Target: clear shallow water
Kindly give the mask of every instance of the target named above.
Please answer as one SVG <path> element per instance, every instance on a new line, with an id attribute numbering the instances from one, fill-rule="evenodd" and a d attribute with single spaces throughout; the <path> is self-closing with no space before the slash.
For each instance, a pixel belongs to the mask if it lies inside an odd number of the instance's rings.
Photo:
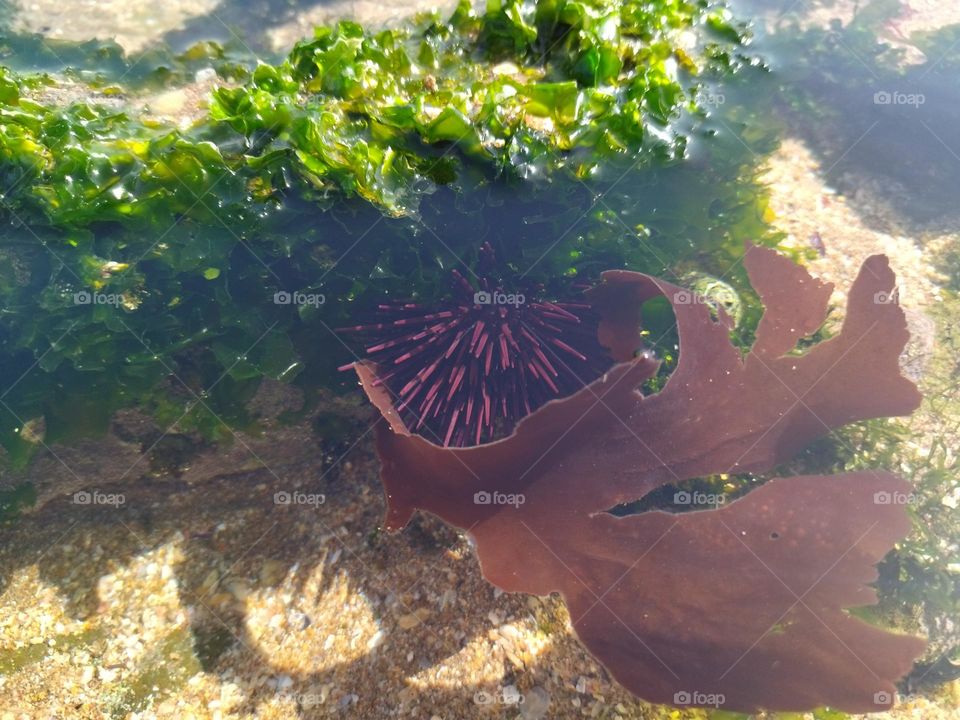
<path id="1" fill-rule="evenodd" d="M 594 281 L 604 269 L 621 266 L 678 277 L 689 269 L 710 272 L 746 289 L 743 273 L 734 261 L 745 238 L 771 241 L 762 191 L 753 179 L 762 152 L 771 148 L 775 134 L 757 110 L 732 102 L 716 106 L 716 117 L 693 129 L 687 159 L 652 167 L 629 159 L 609 162 L 585 181 L 563 174 L 544 182 L 537 162 L 526 168 L 527 179 L 502 180 L 488 167 L 466 162 L 456 184 L 422 196 L 415 218 L 390 219 L 365 201 L 289 194 L 282 207 L 263 206 L 252 211 L 234 204 L 244 190 L 224 180 L 219 189 L 229 188 L 219 214 L 197 220 L 156 217 L 149 231 L 168 245 L 188 244 L 179 263 L 230 264 L 225 288 L 213 292 L 205 278 L 184 274 L 181 287 L 195 311 L 171 313 L 159 300 L 123 320 L 128 327 L 91 328 L 105 349 L 81 361 L 85 341 L 46 357 L 44 365 L 65 375 L 55 382 L 71 399 L 45 411 L 48 441 L 102 431 L 115 408 L 165 371 L 160 364 L 130 374 L 119 360 L 129 356 L 141 361 L 156 347 L 198 337 L 218 326 L 224 329 L 212 352 L 232 370 L 217 386 L 215 409 L 236 424 L 247 421 L 240 403 L 256 388 L 256 372 L 242 355 L 254 343 L 265 355 L 249 361 L 275 374 L 299 372 L 297 383 L 308 388 L 333 385 L 347 391 L 354 382 L 335 370 L 363 351 L 334 337 L 333 329 L 369 319 L 382 298 L 409 298 L 411 281 L 443 293 L 451 267 L 473 260 L 483 242 L 495 242 L 502 263 L 533 282 L 555 287 L 575 276 L 582 284 Z M 114 47 L 70 47 L 12 36 L 8 55 L 15 68 L 56 70 L 62 63 L 82 65 L 128 85 L 157 83 L 168 76 L 154 68 L 173 64 L 159 48 L 127 59 Z M 17 416 L 35 418 L 54 389 L 41 375 L 31 373 L 16 390 L 23 404 Z M 323 294 L 327 301 L 320 312 L 295 313 L 272 303 L 274 286 Z M 123 228 L 99 226 L 96 238 L 100 253 L 129 254 Z M 277 321 L 290 328 L 291 340 L 268 344 L 257 341 Z M 35 248 L 33 257 L 45 267 L 32 275 L 39 290 L 46 273 L 55 272 L 56 259 Z M 140 269 L 165 283 L 167 270 L 157 260 L 146 258 Z M 218 366 L 197 369 L 200 387 L 210 387 L 223 370 Z M 219 13 L 197 25 L 215 39 L 224 26 Z M 250 62 L 248 38 L 230 39 L 238 61 Z M 12 365 L 11 373 L 26 374 L 36 359 L 24 351 Z M 30 230 L 62 242 L 62 233 L 40 226 Z M 13 246 L 24 230 L 14 222 L 7 235 Z M 261 249 L 273 241 L 285 248 L 277 257 Z M 169 321 L 181 324 L 173 335 L 163 333 Z M 58 359 L 72 356 L 72 368 Z M 738 136 L 749 127 L 749 142 Z M 7 416 L 7 427 L 19 424 Z"/>
<path id="2" fill-rule="evenodd" d="M 860 179 L 885 192 L 883 198 L 905 223 L 920 225 L 954 222 L 957 216 L 955 187 L 960 176 L 958 157 L 960 90 L 957 81 L 956 26 L 917 33 L 912 40 L 923 54 L 887 43 L 886 38 L 898 39 L 891 20 L 897 13 L 896 3 L 869 2 L 854 21 L 843 27 L 797 33 L 792 28 L 796 10 L 790 3 L 743 3 L 746 16 L 757 9 L 778 10 L 784 5 L 789 12 L 777 19 L 778 29 L 758 34 L 755 47 L 771 61 L 777 103 L 789 120 L 790 129 L 810 144 L 821 158 L 827 184 L 842 187 Z"/>
<path id="3" fill-rule="evenodd" d="M 591 256 L 591 238 L 619 237 L 622 247 L 617 262 L 660 275 L 700 270 L 743 288 L 742 271 L 730 268 L 744 238 L 771 238 L 775 234 L 766 223 L 763 187 L 754 177 L 762 161 L 785 133 L 800 135 L 818 155 L 828 183 L 847 194 L 856 210 L 858 182 L 882 190 L 896 221 L 908 230 L 953 223 L 958 211 L 956 189 L 960 180 L 957 65 L 950 30 L 931 40 L 928 63 L 904 69 L 873 55 L 875 30 L 869 27 L 841 33 L 814 30 L 802 35 L 787 29 L 757 36 L 754 49 L 769 60 L 770 71 L 745 71 L 739 79 L 714 89 L 718 101 L 693 138 L 686 161 L 659 170 L 611 164 L 588 182 L 502 183 L 479 171 L 464 178 L 462 194 L 443 188 L 424 198 L 418 219 L 382 219 L 379 211 L 358 200 L 325 208 L 294 200 L 262 219 L 264 232 L 306 240 L 292 245 L 291 261 L 271 264 L 269 273 L 291 287 L 309 286 L 313 279 L 301 271 L 323 243 L 322 260 L 332 269 L 319 289 L 332 299 L 348 299 L 357 280 L 356 268 L 374 268 L 362 281 L 380 284 L 386 296 L 402 297 L 411 275 L 421 273 L 427 256 L 433 273 L 445 270 L 489 239 L 510 239 L 508 261 L 523 269 L 538 267 L 546 278 L 562 278 L 574 263 L 585 275 L 609 267 L 612 261 L 599 249 Z M 303 368 L 298 382 L 305 388 L 334 384 L 347 391 L 354 382 L 333 370 L 352 359 L 350 350 L 336 342 L 330 330 L 372 309 L 345 302 L 331 302 L 319 320 L 304 327 L 297 342 Z M 46 428 L 50 441 L 67 438 L 72 430 L 102 427 L 110 408 L 104 389 L 115 380 L 92 367 L 67 379 L 68 403 Z M 217 9 L 220 19 L 200 18 L 165 38 L 177 49 L 200 39 L 232 40 L 220 20 L 226 20 L 249 45 L 259 47 L 257 32 L 289 14 L 286 9 L 238 4 Z M 252 303 L 262 301 L 262 261 L 241 249 L 231 259 L 238 278 L 247 280 L 232 287 L 237 297 Z M 227 410 L 246 398 L 249 386 L 239 373 L 218 386 L 219 400 Z M 29 369 L 29 358 L 22 367 L 3 369 L 13 377 Z M 242 351 L 241 342 L 224 342 L 225 352 Z M 384 252 L 385 237 L 396 239 L 398 249 Z"/>
<path id="4" fill-rule="evenodd" d="M 865 3 L 854 22 L 841 31 L 813 29 L 797 34 L 793 23 L 811 10 L 827 16 L 819 5 L 778 0 L 743 0 L 732 5 L 735 15 L 744 18 L 762 14 L 776 26 L 764 31 L 758 27 L 754 49 L 771 63 L 772 75 L 766 82 L 747 81 L 748 89 L 730 98 L 730 105 L 766 107 L 772 101 L 782 115 L 790 118 L 790 129 L 801 134 L 821 155 L 828 184 L 841 184 L 843 174 L 857 173 L 890 187 L 886 199 L 907 222 L 927 223 L 940 218 L 957 216 L 955 188 L 960 177 L 960 127 L 956 115 L 960 102 L 957 73 L 956 29 L 931 30 L 918 44 L 926 54 L 926 62 L 897 62 L 895 49 L 881 53 L 876 36 L 897 37 L 886 22 L 898 14 L 897 4 L 881 0 Z M 278 49 L 269 47 L 269 32 L 303 14 L 316 16 L 318 10 L 351 17 L 363 22 L 396 21 L 415 9 L 407 3 L 378 3 L 376 8 L 356 3 L 273 0 L 254 2 L 221 2 L 209 12 L 188 19 L 185 27 L 167 31 L 158 40 L 179 52 L 204 39 L 244 45 L 269 57 Z M 715 111 L 721 121 L 730 110 L 719 106 Z M 750 149 L 761 156 L 767 150 L 762 143 Z M 848 15 L 849 9 L 838 5 L 835 15 Z M 108 18 L 103 34 L 111 33 Z M 764 117 L 758 111 L 753 123 Z M 737 130 L 734 120 L 728 130 Z"/>

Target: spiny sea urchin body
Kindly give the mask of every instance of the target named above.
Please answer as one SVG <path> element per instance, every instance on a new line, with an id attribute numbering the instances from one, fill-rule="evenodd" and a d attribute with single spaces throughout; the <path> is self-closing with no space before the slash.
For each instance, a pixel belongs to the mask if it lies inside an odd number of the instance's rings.
<path id="1" fill-rule="evenodd" d="M 597 316 L 586 303 L 550 302 L 542 297 L 542 289 L 528 283 L 527 294 L 507 290 L 488 275 L 478 277 L 476 287 L 454 269 L 451 295 L 434 309 L 408 301 L 381 305 L 378 309 L 382 322 L 342 329 L 371 340 L 365 351 L 379 366 L 380 380 L 392 393 L 398 410 L 410 429 L 446 446 L 479 445 L 509 434 L 517 422 L 550 400 L 571 394 L 599 376 L 610 364 L 608 353 L 597 341 Z M 484 245 L 481 266 L 492 264 L 493 249 Z"/>

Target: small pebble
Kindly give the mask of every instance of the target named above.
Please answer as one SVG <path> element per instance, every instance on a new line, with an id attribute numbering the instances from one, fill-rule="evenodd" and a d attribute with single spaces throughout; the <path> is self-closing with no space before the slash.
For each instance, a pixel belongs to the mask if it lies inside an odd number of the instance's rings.
<path id="1" fill-rule="evenodd" d="M 401 629 L 407 630 L 412 628 L 421 623 L 419 617 L 415 614 L 411 613 L 406 615 L 401 616 L 398 620 L 398 624 Z"/>
<path id="2" fill-rule="evenodd" d="M 401 616 L 398 621 L 399 628 L 406 630 L 414 627 L 427 619 L 431 613 L 429 609 L 425 608 L 421 608 L 412 613 Z"/>
<path id="3" fill-rule="evenodd" d="M 270 586 L 276 585 L 286 576 L 286 567 L 284 563 L 276 560 L 268 560 L 261 566 L 260 573 L 260 580 L 263 585 Z"/>
<path id="4" fill-rule="evenodd" d="M 215 69 L 211 67 L 203 68 L 197 71 L 195 75 L 195 82 L 199 84 L 206 84 L 215 82 L 217 78 L 217 73 Z"/>
<path id="5" fill-rule="evenodd" d="M 306 614 L 297 610 L 292 610 L 288 615 L 287 620 L 289 627 L 301 631 L 306 630 L 312 623 L 311 618 Z"/>
<path id="6" fill-rule="evenodd" d="M 507 685 L 503 687 L 501 695 L 504 703 L 508 705 L 518 705 L 523 698 L 518 688 L 514 685 Z"/>
<path id="7" fill-rule="evenodd" d="M 545 717 L 550 705 L 551 700 L 550 695 L 544 688 L 537 686 L 527 691 L 524 695 L 523 701 L 520 707 L 521 713 L 523 720 L 541 720 Z"/>
<path id="8" fill-rule="evenodd" d="M 357 694 L 346 694 L 339 700 L 338 705 L 339 709 L 344 709 L 357 702 L 359 698 Z"/>
<path id="9" fill-rule="evenodd" d="M 385 638 L 385 635 L 382 630 L 379 630 L 368 640 L 367 645 L 368 650 L 372 650 L 380 646 L 383 642 Z"/>

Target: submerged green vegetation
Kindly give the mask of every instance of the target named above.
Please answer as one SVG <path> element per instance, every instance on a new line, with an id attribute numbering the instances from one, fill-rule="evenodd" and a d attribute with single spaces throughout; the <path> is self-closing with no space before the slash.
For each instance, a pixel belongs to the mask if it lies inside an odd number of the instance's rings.
<path id="1" fill-rule="evenodd" d="M 0 527 L 16 519 L 21 509 L 28 507 L 34 504 L 36 500 L 36 492 L 32 485 L 28 483 L 21 483 L 14 487 L 10 488 L 0 489 Z"/>
<path id="2" fill-rule="evenodd" d="M 930 101 L 945 89 L 937 75 L 957 69 L 956 27 L 928 37 L 930 62 L 901 71 L 866 14 L 842 30 L 788 30 L 777 36 L 778 70 L 772 74 L 744 52 L 751 38 L 721 4 L 673 0 L 492 2 L 479 14 L 463 4 L 451 18 L 428 16 L 398 30 L 371 32 L 352 22 L 321 29 L 274 63 L 257 62 L 240 50 L 203 43 L 178 56 L 159 48 L 130 59 L 111 43 L 66 43 L 2 32 L 0 80 L 0 341 L 0 464 L 22 465 L 39 446 L 105 430 L 116 408 L 138 404 L 166 426 L 220 440 L 255 424 L 246 406 L 264 376 L 299 384 L 309 397 L 316 388 L 354 384 L 335 370 L 363 349 L 339 342 L 334 329 L 368 319 L 384 297 L 430 300 L 447 292 L 450 268 L 473 264 L 487 240 L 517 280 L 539 284 L 547 297 L 566 299 L 609 267 L 629 267 L 736 296 L 737 340 L 745 346 L 760 313 L 734 260 L 745 238 L 774 245 L 764 191 L 755 180 L 760 162 L 776 145 L 778 118 L 787 118 L 831 168 L 851 165 L 925 192 L 904 194 L 911 213 L 927 218 L 952 201 L 958 167 L 933 138 L 903 154 L 904 124 L 894 114 L 858 145 L 863 129 L 852 122 L 875 91 L 916 83 Z M 946 338 L 927 373 L 925 413 L 942 419 L 938 441 L 883 420 L 852 426 L 811 448 L 802 471 L 821 472 L 878 467 L 896 468 L 915 483 L 916 532 L 881 565 L 879 614 L 908 630 L 931 629 L 942 657 L 956 657 L 957 574 L 957 415 L 956 318 L 960 267 L 955 253 L 943 262 L 952 282 L 936 336 Z M 179 87 L 211 67 L 219 84 L 203 117 L 184 128 L 135 111 L 135 101 L 153 91 Z M 647 331 L 669 373 L 677 360 L 671 316 L 664 303 L 651 303 Z M 33 488 L 26 484 L 0 491 L 0 527 L 35 501 Z M 927 119 L 935 132 L 952 143 L 949 112 Z M 138 708 L 143 695 L 137 686 L 115 704 Z M 833 720 L 843 715 L 824 710 L 814 717 Z"/>
<path id="3" fill-rule="evenodd" d="M 175 58 L 157 51 L 129 61 L 108 47 L 56 45 L 11 35 L 3 41 L 20 70 L 0 69 L 0 173 L 3 183 L 0 282 L 0 365 L 15 382 L 0 403 L 0 443 L 13 463 L 22 463 L 39 444 L 103 430 L 117 406 L 136 404 L 152 410 L 161 421 L 222 439 L 251 422 L 244 408 L 263 376 L 300 382 L 306 389 L 343 382 L 334 369 L 355 356 L 332 332 L 374 308 L 386 296 L 428 299 L 446 292 L 450 267 L 474 263 L 479 245 L 490 240 L 513 273 L 543 287 L 546 296 L 567 297 L 605 268 L 624 266 L 661 273 L 700 252 L 696 268 L 726 270 L 716 258 L 737 256 L 742 236 L 772 240 L 763 222 L 763 196 L 750 183 L 756 162 L 735 137 L 721 139 L 709 125 L 710 87 L 744 69 L 760 74 L 741 53 L 748 37 L 723 7 L 697 0 L 492 2 L 479 14 L 464 2 L 449 19 L 427 15 L 404 29 L 370 32 L 349 21 L 318 30 L 277 64 L 248 61 L 207 42 Z M 184 130 L 107 100 L 179 83 L 200 67 L 214 67 L 220 78 L 206 115 Z M 52 63 L 51 54 L 73 64 L 54 75 L 24 72 L 33 54 L 42 68 Z M 55 102 L 65 84 L 79 85 L 100 98 Z"/>
<path id="4" fill-rule="evenodd" d="M 22 91 L 52 80 L 36 77 L 25 80 L 3 72 L 0 99 L 4 104 L 4 151 L 8 173 L 20 172 L 17 191 L 6 198 L 14 209 L 37 210 L 53 225 L 64 227 L 125 220 L 152 212 L 186 212 L 190 206 L 175 203 L 184 190 L 203 194 L 226 173 L 239 175 L 250 200 L 266 202 L 286 190 L 312 188 L 325 195 L 335 190 L 369 200 L 391 216 L 416 214 L 418 196 L 456 181 L 462 158 L 482 161 L 497 171 L 525 176 L 569 165 L 578 176 L 587 178 L 605 156 L 622 153 L 643 162 L 681 158 L 688 137 L 676 124 L 686 112 L 696 111 L 694 77 L 715 77 L 737 63 L 732 53 L 743 38 L 721 10 L 710 10 L 706 2 L 580 2 L 494 3 L 479 16 L 464 2 L 449 20 L 433 16 L 408 29 L 370 33 L 351 21 L 317 29 L 313 39 L 299 43 L 281 64 L 221 68 L 221 74 L 246 75 L 239 86 L 216 89 L 208 120 L 186 134 L 80 103 L 65 110 L 35 103 Z M 220 55 L 215 48 L 200 48 L 200 56 Z"/>
<path id="5" fill-rule="evenodd" d="M 259 65 L 243 87 L 218 89 L 210 114 L 257 143 L 257 157 L 248 159 L 254 169 L 292 168 L 302 180 L 324 192 L 332 185 L 365 198 L 396 215 L 416 213 L 418 195 L 457 180 L 456 160 L 441 146 L 453 142 L 462 155 L 483 162 L 504 173 L 527 177 L 567 166 L 580 177 L 588 177 L 605 157 L 624 153 L 645 162 L 681 158 L 687 137 L 673 126 L 684 110 L 695 109 L 684 78 L 725 69 L 731 65 L 730 48 L 741 42 L 740 32 L 703 2 L 551 2 L 521 3 L 491 2 L 485 15 L 476 16 L 465 2 L 447 22 L 430 19 L 410 34 L 385 31 L 371 36 L 353 22 L 316 30 L 315 39 L 299 44 L 279 66 Z"/>

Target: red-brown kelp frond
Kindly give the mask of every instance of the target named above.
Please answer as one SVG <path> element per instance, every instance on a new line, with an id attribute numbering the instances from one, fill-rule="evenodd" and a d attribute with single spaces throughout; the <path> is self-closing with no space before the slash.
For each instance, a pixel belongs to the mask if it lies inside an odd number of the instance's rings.
<path id="1" fill-rule="evenodd" d="M 609 511 L 668 485 L 723 472 L 767 474 L 831 429 L 863 419 L 910 414 L 921 401 L 916 387 L 900 373 L 899 358 L 909 336 L 903 311 L 888 299 L 897 282 L 885 256 L 869 257 L 850 290 L 842 330 L 798 356 L 792 350 L 822 325 L 833 289 L 773 250 L 750 246 L 743 262 L 765 310 L 748 354 L 730 342 L 729 322 L 704 304 L 679 302 L 688 292 L 655 277 L 621 270 L 608 271 L 587 298 L 601 319 L 597 333 L 617 363 L 588 386 L 527 416 L 509 437 L 481 447 L 445 448 L 409 432 L 385 388 L 373 386 L 379 369 L 369 362 L 355 365 L 365 392 L 384 418 L 377 428 L 377 446 L 388 503 L 387 528 L 400 529 L 418 508 L 470 532 L 484 576 L 503 590 L 564 596 L 576 635 L 626 689 L 651 702 L 718 708 L 731 712 L 804 711 L 826 706 L 852 713 L 884 711 L 894 704 L 895 684 L 925 647 L 922 639 L 888 632 L 857 619 L 846 609 L 875 603 L 876 563 L 912 528 L 904 505 L 883 500 L 910 492 L 907 482 L 879 469 L 836 475 L 774 478 L 729 503 L 678 513 L 653 510 L 617 517 Z M 658 362 L 648 354 L 634 355 L 644 302 L 660 295 L 673 305 L 680 345 L 679 362 L 661 391 L 644 395 L 636 390 L 658 371 Z"/>
<path id="2" fill-rule="evenodd" d="M 459 271 L 453 270 L 450 296 L 434 308 L 411 302 L 384 303 L 378 306 L 381 322 L 340 329 L 369 339 L 364 350 L 380 367 L 379 380 L 392 394 L 398 411 L 412 430 L 448 447 L 478 444 L 509 434 L 518 421 L 552 399 L 572 394 L 597 378 L 613 362 L 597 339 L 598 316 L 586 302 L 551 302 L 543 297 L 543 289 L 527 283 L 520 292 L 492 278 L 493 249 L 484 245 L 475 286 Z"/>

